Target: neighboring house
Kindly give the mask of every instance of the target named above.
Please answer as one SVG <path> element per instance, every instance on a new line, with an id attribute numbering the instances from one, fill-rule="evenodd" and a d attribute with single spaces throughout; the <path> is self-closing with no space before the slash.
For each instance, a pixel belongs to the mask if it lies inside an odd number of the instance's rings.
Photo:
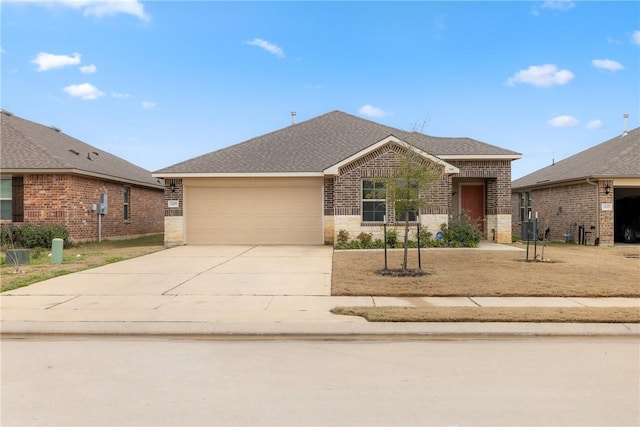
<path id="1" fill-rule="evenodd" d="M 115 239 L 163 232 L 164 182 L 152 177 L 151 173 L 120 158 L 66 135 L 59 129 L 42 125 L 16 116 L 5 110 L 0 110 L 1 123 L 0 160 L 1 189 L 0 194 L 0 219 L 2 223 L 51 224 L 63 225 L 69 230 L 71 241 L 89 241 L 98 239 L 100 222 L 102 238 Z M 107 213 L 100 218 L 96 208 L 103 194 L 107 194 Z"/>
<path id="2" fill-rule="evenodd" d="M 444 176 L 435 185 L 429 197 L 431 205 L 421 210 L 419 220 L 434 233 L 453 214 L 466 210 L 477 219 L 485 237 L 500 242 L 511 242 L 511 204 L 510 199 L 511 161 L 522 156 L 518 153 L 467 138 L 438 138 L 415 132 L 409 132 L 386 126 L 338 111 L 334 111 L 315 118 L 157 171 L 152 176 L 165 178 L 165 243 L 173 244 L 333 244 L 339 230 L 347 230 L 354 239 L 361 231 L 381 237 L 384 218 L 393 225 L 396 221 L 394 209 L 383 200 L 374 200 L 366 197 L 368 190 L 374 185 L 373 178 L 388 175 L 399 162 L 398 155 L 408 148 L 417 151 L 427 160 L 441 165 Z"/>
<path id="3" fill-rule="evenodd" d="M 614 237 L 623 238 L 626 227 L 629 234 L 636 233 L 640 236 L 640 229 L 630 232 L 627 224 L 622 219 L 626 213 L 623 206 L 626 199 L 640 197 L 640 128 L 637 128 L 523 177 L 512 182 L 513 223 L 515 236 L 522 236 L 522 222 L 538 214 L 538 225 L 539 235 L 546 232 L 549 240 L 564 240 L 582 243 L 596 244 L 610 245 L 614 243 Z"/>

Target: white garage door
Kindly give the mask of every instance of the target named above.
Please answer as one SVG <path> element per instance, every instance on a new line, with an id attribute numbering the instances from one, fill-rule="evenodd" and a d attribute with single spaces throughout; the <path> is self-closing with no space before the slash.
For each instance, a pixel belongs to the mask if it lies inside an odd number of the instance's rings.
<path id="1" fill-rule="evenodd" d="M 323 186 L 322 178 L 204 178 L 184 180 L 185 193 L 186 239 L 187 244 L 323 244 L 322 216 Z"/>

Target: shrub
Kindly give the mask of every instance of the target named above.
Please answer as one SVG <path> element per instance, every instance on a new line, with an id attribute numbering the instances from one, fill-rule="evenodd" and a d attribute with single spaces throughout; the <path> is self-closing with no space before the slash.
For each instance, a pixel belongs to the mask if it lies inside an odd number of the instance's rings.
<path id="1" fill-rule="evenodd" d="M 53 238 L 62 238 L 64 246 L 68 246 L 69 242 L 69 232 L 64 226 L 52 224 L 35 225 L 31 224 L 7 224 L 0 226 L 0 246 L 3 248 L 50 248 Z"/>
<path id="2" fill-rule="evenodd" d="M 464 213 L 456 217 L 450 217 L 449 224 L 442 224 L 443 239 L 447 247 L 478 247 L 481 238 L 481 234 L 475 221 L 470 218 L 466 213 Z"/>
<path id="3" fill-rule="evenodd" d="M 361 232 L 357 237 L 357 239 L 360 243 L 362 248 L 364 248 L 368 249 L 373 247 L 373 236 L 371 233 L 367 233 Z"/>
<path id="4" fill-rule="evenodd" d="M 360 240 L 355 239 L 351 241 L 348 246 L 351 249 L 363 249 L 363 247 L 360 241 Z"/>
<path id="5" fill-rule="evenodd" d="M 375 239 L 374 244 L 373 242 L 373 247 L 377 249 L 382 249 L 385 247 L 385 243 L 383 239 Z"/>
<path id="6" fill-rule="evenodd" d="M 397 242 L 398 242 L 398 238 L 397 231 L 394 229 L 388 229 L 386 233 L 386 240 L 387 244 L 391 247 L 395 247 Z"/>
<path id="7" fill-rule="evenodd" d="M 345 230 L 339 230 L 337 237 L 337 247 L 342 248 L 346 247 L 349 241 L 349 232 Z"/>

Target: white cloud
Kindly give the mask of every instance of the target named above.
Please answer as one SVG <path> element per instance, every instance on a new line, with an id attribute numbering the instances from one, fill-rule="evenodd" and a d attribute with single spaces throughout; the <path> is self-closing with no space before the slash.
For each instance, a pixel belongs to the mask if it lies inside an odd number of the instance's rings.
<path id="1" fill-rule="evenodd" d="M 621 64 L 619 62 L 607 59 L 596 59 L 592 60 L 592 65 L 597 68 L 604 69 L 612 71 L 616 71 L 624 69 L 624 66 Z"/>
<path id="2" fill-rule="evenodd" d="M 46 5 L 52 5 L 68 7 L 82 11 L 84 16 L 95 16 L 99 18 L 104 16 L 115 15 L 120 13 L 134 16 L 145 22 L 150 20 L 149 15 L 145 12 L 143 4 L 138 0 L 69 0 L 41 1 L 35 0 L 34 3 L 40 3 Z"/>
<path id="3" fill-rule="evenodd" d="M 30 62 L 38 65 L 37 71 L 45 71 L 50 69 L 61 68 L 67 66 L 78 65 L 81 60 L 81 55 L 78 53 L 74 53 L 70 56 L 66 55 L 58 55 L 42 52 L 41 52 Z"/>
<path id="4" fill-rule="evenodd" d="M 632 42 L 635 44 L 640 45 L 640 30 L 637 30 L 633 32 L 632 37 Z"/>
<path id="5" fill-rule="evenodd" d="M 551 119 L 547 122 L 551 125 L 555 127 L 570 127 L 577 126 L 579 122 L 578 121 L 578 120 L 571 116 L 567 115 L 563 115 Z"/>
<path id="6" fill-rule="evenodd" d="M 284 58 L 285 56 L 284 51 L 278 46 L 261 39 L 256 38 L 251 41 L 245 43 L 247 44 L 260 47 L 268 52 L 277 56 L 280 58 Z"/>
<path id="7" fill-rule="evenodd" d="M 567 11 L 571 9 L 575 6 L 574 2 L 570 0 L 545 0 L 542 4 L 538 4 L 533 7 L 532 12 L 536 17 L 540 14 L 540 10 L 543 9 L 559 11 Z"/>
<path id="8" fill-rule="evenodd" d="M 543 64 L 545 65 L 531 66 L 525 70 L 520 70 L 507 80 L 506 85 L 513 86 L 517 83 L 526 83 L 538 87 L 549 87 L 555 85 L 563 85 L 568 83 L 574 78 L 574 74 L 568 70 L 564 69 L 559 71 L 557 66 L 552 64 Z"/>
<path id="9" fill-rule="evenodd" d="M 89 83 L 82 83 L 84 84 L 72 85 L 68 86 L 63 89 L 69 95 L 74 97 L 78 97 L 85 100 L 94 100 L 104 95 L 105 94 L 93 85 Z"/>
<path id="10" fill-rule="evenodd" d="M 89 65 L 80 67 L 80 70 L 82 73 L 89 74 L 95 73 L 97 71 L 97 67 L 93 64 Z"/>
<path id="11" fill-rule="evenodd" d="M 125 99 L 129 98 L 130 95 L 127 93 L 111 92 L 112 97 L 120 99 Z"/>
<path id="12" fill-rule="evenodd" d="M 600 119 L 596 119 L 596 120 L 589 121 L 586 126 L 589 129 L 598 129 L 602 127 L 603 127 L 603 123 Z"/>
<path id="13" fill-rule="evenodd" d="M 144 109 L 152 109 L 156 107 L 156 103 L 152 101 L 142 101 L 141 104 Z"/>
<path id="14" fill-rule="evenodd" d="M 361 107 L 358 110 L 361 115 L 375 118 L 379 118 L 384 117 L 388 115 L 388 113 L 377 107 L 372 106 L 372 105 L 367 104 Z"/>

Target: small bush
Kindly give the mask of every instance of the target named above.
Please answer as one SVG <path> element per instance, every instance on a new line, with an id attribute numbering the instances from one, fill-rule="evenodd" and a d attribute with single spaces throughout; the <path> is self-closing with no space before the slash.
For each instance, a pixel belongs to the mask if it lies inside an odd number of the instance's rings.
<path id="1" fill-rule="evenodd" d="M 357 237 L 357 239 L 360 243 L 362 248 L 364 248 L 368 249 L 373 247 L 373 236 L 371 233 L 367 233 L 361 232 Z"/>
<path id="2" fill-rule="evenodd" d="M 463 214 L 456 217 L 451 217 L 448 224 L 442 224 L 443 239 L 447 247 L 478 247 L 481 238 L 481 234 L 475 221 L 470 218 L 465 212 Z"/>
<path id="3" fill-rule="evenodd" d="M 69 232 L 64 226 L 52 224 L 35 225 L 31 224 L 7 224 L 0 226 L 0 246 L 3 248 L 50 248 L 54 238 L 62 238 L 64 246 L 69 246 Z"/>
<path id="4" fill-rule="evenodd" d="M 385 247 L 385 243 L 383 239 L 375 239 L 374 244 L 373 242 L 373 247 L 376 249 L 382 249 Z"/>
<path id="5" fill-rule="evenodd" d="M 349 241 L 349 232 L 345 230 L 339 230 L 337 237 L 337 243 L 338 247 L 347 245 Z"/>
<path id="6" fill-rule="evenodd" d="M 386 240 L 387 244 L 391 247 L 395 247 L 398 241 L 398 237 L 397 232 L 395 229 L 391 229 L 386 231 Z"/>
<path id="7" fill-rule="evenodd" d="M 349 243 L 348 248 L 353 249 L 363 249 L 363 247 L 360 241 L 356 239 L 354 239 Z"/>

